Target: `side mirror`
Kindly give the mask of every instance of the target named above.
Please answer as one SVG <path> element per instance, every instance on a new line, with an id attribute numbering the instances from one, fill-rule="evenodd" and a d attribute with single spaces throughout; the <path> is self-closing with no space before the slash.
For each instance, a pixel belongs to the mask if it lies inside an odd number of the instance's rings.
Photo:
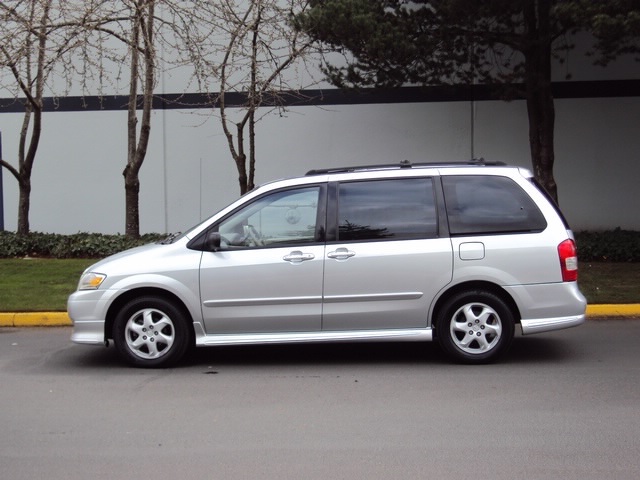
<path id="1" fill-rule="evenodd" d="M 221 244 L 221 237 L 220 233 L 216 231 L 211 232 L 207 233 L 205 243 L 205 250 L 214 252 L 220 250 Z"/>

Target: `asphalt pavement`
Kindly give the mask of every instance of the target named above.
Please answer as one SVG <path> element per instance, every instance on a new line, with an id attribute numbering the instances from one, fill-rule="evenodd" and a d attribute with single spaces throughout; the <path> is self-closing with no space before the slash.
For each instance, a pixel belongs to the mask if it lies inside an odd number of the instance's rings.
<path id="1" fill-rule="evenodd" d="M 449 363 L 437 343 L 410 343 L 241 346 L 198 349 L 172 369 L 127 369 L 118 357 L 116 349 L 75 345 L 69 341 L 70 328 L 0 328 L 0 478 L 10 480 L 112 480 L 142 478 L 158 480 L 248 479 L 309 480 L 433 479 L 621 480 L 640 479 L 640 361 L 640 319 L 591 319 L 580 327 L 528 336 L 517 335 L 504 361 L 478 367 Z"/>

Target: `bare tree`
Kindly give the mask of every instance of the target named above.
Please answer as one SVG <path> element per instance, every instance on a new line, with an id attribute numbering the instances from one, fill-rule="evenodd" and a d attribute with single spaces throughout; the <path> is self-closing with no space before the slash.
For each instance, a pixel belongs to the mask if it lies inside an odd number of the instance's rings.
<path id="1" fill-rule="evenodd" d="M 125 64 L 128 68 L 127 160 L 123 173 L 125 188 L 125 235 L 132 237 L 140 237 L 140 218 L 139 207 L 140 185 L 139 174 L 146 157 L 151 133 L 151 122 L 155 89 L 159 70 L 164 66 L 188 63 L 180 57 L 180 51 L 186 51 L 182 43 L 200 44 L 207 25 L 200 22 L 204 4 L 209 3 L 198 0 L 189 1 L 155 0 L 125 0 L 121 2 L 102 2 L 102 7 L 91 12 L 91 16 L 84 20 L 86 29 L 94 34 L 94 38 L 87 40 L 83 63 L 88 71 L 98 72 L 97 76 L 102 80 L 106 78 L 117 87 L 117 79 L 105 68 L 105 64 L 116 67 L 117 71 L 115 76 L 119 77 Z M 167 57 L 161 59 L 158 55 L 159 48 L 167 53 Z M 114 38 L 121 48 L 112 46 Z"/>
<path id="2" fill-rule="evenodd" d="M 71 53 L 78 45 L 77 39 L 80 31 L 78 27 L 72 27 L 68 17 L 73 12 L 65 8 L 64 1 L 44 0 L 15 0 L 0 2 L 0 23 L 3 27 L 0 31 L 0 87 L 13 93 L 18 101 L 24 103 L 24 114 L 20 133 L 17 166 L 0 158 L 0 165 L 8 170 L 17 180 L 19 188 L 19 196 L 17 230 L 18 234 L 28 234 L 30 230 L 29 219 L 31 188 L 31 176 L 39 145 L 42 128 L 45 92 L 51 94 L 54 90 L 54 78 L 67 88 L 70 81 L 69 70 L 65 67 L 71 63 L 70 59 Z"/>
<path id="3" fill-rule="evenodd" d="M 128 161 L 124 172 L 127 203 L 126 234 L 133 236 L 139 236 L 138 194 L 139 190 L 138 174 L 146 153 L 150 128 L 150 113 L 154 80 L 153 17 L 154 0 L 130 0 L 118 3 L 97 1 L 71 2 L 48 0 L 17 1 L 0 3 L 0 19 L 5 27 L 0 38 L 0 68 L 9 70 L 12 75 L 2 77 L 3 83 L 17 85 L 16 97 L 22 96 L 25 109 L 20 135 L 17 167 L 2 159 L 2 165 L 11 172 L 19 183 L 18 233 L 25 234 L 29 232 L 29 215 L 32 171 L 42 131 L 42 116 L 44 109 L 44 95 L 55 93 L 54 85 L 61 83 L 67 89 L 79 78 L 84 90 L 88 87 L 86 79 L 94 74 L 101 79 L 106 78 L 103 61 L 108 57 L 119 65 L 117 49 L 105 47 L 107 38 L 115 38 L 127 45 L 131 61 L 128 142 Z M 138 77 L 142 77 L 143 89 L 143 110 L 140 138 L 136 139 Z M 97 40 L 93 37 L 96 32 L 107 35 Z M 125 29 L 130 25 L 130 33 Z"/>
<path id="4" fill-rule="evenodd" d="M 299 78 L 289 79 L 284 72 L 298 62 L 303 64 L 313 45 L 311 40 L 293 27 L 290 21 L 294 15 L 304 12 L 309 6 L 309 0 L 250 0 L 244 1 L 222 0 L 213 14 L 226 39 L 213 50 L 222 56 L 208 61 L 209 70 L 204 73 L 219 80 L 219 95 L 216 99 L 221 123 L 231 155 L 237 168 L 239 185 L 241 195 L 253 189 L 256 164 L 256 124 L 261 118 L 258 112 L 260 107 L 282 108 L 281 98 L 300 90 Z M 241 93 L 245 98 L 243 105 L 232 110 L 229 106 L 228 99 L 230 93 Z"/>
<path id="5" fill-rule="evenodd" d="M 127 159 L 123 172 L 126 198 L 125 233 L 133 237 L 139 236 L 140 173 L 150 140 L 154 91 L 161 68 L 192 68 L 201 91 L 211 91 L 213 85 L 220 86 L 213 103 L 218 103 L 220 118 L 230 151 L 238 170 L 241 193 L 253 189 L 256 156 L 255 133 L 259 107 L 267 105 L 278 109 L 280 96 L 300 88 L 289 83 L 284 73 L 310 50 L 311 42 L 290 26 L 290 19 L 307 8 L 308 0 L 123 0 L 119 2 L 46 0 L 14 0 L 0 3 L 0 15 L 4 28 L 0 36 L 0 86 L 4 86 L 7 79 L 25 105 L 25 114 L 21 136 L 18 166 L 2 160 L 2 165 L 14 175 L 20 186 L 19 231 L 27 234 L 31 173 L 41 133 L 44 95 L 54 93 L 53 83 L 67 89 L 77 85 L 86 94 L 102 94 L 105 87 L 110 93 L 120 90 L 123 80 L 128 88 Z M 242 94 L 246 99 L 241 108 L 230 110 L 227 97 L 230 93 Z"/>
<path id="6" fill-rule="evenodd" d="M 125 187 L 125 235 L 137 238 L 140 234 L 139 219 L 139 194 L 140 190 L 139 171 L 145 159 L 151 131 L 151 115 L 155 77 L 155 69 L 156 55 L 154 45 L 154 18 L 155 0 L 135 0 L 132 6 L 133 12 L 131 20 L 131 34 L 129 47 L 130 57 L 130 83 L 128 107 L 127 150 L 127 163 L 123 172 Z M 137 94 L 139 81 L 142 89 L 142 114 L 139 135 L 137 128 Z"/>

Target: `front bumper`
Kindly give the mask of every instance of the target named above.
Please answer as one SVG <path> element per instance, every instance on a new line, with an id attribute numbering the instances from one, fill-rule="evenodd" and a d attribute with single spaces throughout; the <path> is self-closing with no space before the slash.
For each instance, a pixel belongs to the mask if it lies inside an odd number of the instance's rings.
<path id="1" fill-rule="evenodd" d="M 104 345 L 107 343 L 104 335 L 104 321 L 78 321 L 80 322 L 73 321 L 73 329 L 71 337 L 71 341 L 78 344 L 100 345 Z"/>
<path id="2" fill-rule="evenodd" d="M 105 320 L 106 310 L 103 314 L 103 310 L 105 303 L 105 291 L 93 290 L 77 291 L 69 296 L 67 307 L 68 314 L 73 324 L 73 329 L 71 337 L 72 342 L 81 344 L 102 345 L 106 344 L 105 331 Z"/>

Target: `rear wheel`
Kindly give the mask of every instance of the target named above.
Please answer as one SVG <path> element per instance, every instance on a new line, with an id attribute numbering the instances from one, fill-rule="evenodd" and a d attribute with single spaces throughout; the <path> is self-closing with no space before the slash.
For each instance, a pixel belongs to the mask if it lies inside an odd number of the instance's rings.
<path id="1" fill-rule="evenodd" d="M 484 291 L 470 291 L 458 294 L 448 299 L 440 310 L 436 323 L 436 332 L 439 343 L 448 355 L 457 361 L 465 363 L 487 363 L 495 360 L 508 349 L 513 339 L 515 327 L 514 317 L 510 309 L 500 297 L 490 292 Z"/>
<path id="2" fill-rule="evenodd" d="M 193 329 L 182 310 L 173 303 L 160 297 L 152 296 L 145 296 L 130 301 L 120 310 L 115 319 L 113 329 L 113 335 L 114 343 L 119 353 L 126 362 L 133 366 L 140 367 L 165 367 L 175 364 L 187 351 L 191 343 Z"/>

